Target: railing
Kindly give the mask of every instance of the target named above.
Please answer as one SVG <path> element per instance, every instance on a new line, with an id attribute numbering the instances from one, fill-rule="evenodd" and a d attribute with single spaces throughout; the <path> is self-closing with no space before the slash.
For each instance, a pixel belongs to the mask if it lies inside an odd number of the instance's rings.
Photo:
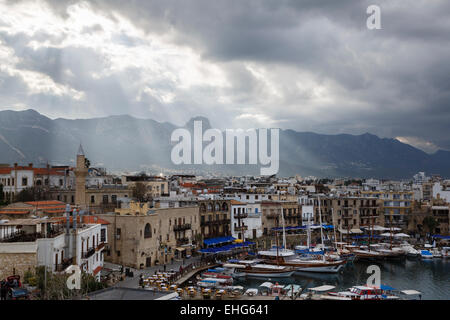
<path id="1" fill-rule="evenodd" d="M 191 229 L 191 224 L 177 224 L 179 225 L 174 225 L 173 230 L 176 231 L 181 231 Z"/>
<path id="2" fill-rule="evenodd" d="M 98 244 L 96 248 L 96 251 L 98 251 L 104 248 L 105 246 L 105 242 L 102 242 Z"/>
<path id="3" fill-rule="evenodd" d="M 237 219 L 243 219 L 248 217 L 248 213 L 237 213 L 239 214 L 234 214 L 234 218 Z"/>
<path id="4" fill-rule="evenodd" d="M 55 270 L 57 272 L 61 272 L 63 271 L 73 263 L 73 258 L 69 258 L 71 259 L 64 259 L 62 263 L 61 264 L 57 264 Z"/>
<path id="5" fill-rule="evenodd" d="M 93 247 L 94 248 L 89 248 L 87 251 L 82 253 L 82 257 L 83 259 L 87 259 L 93 255 L 95 253 L 96 249 Z"/>
<path id="6" fill-rule="evenodd" d="M 238 226 L 234 227 L 235 231 L 244 231 L 248 230 L 248 226 L 244 225 L 240 225 L 242 226 Z"/>

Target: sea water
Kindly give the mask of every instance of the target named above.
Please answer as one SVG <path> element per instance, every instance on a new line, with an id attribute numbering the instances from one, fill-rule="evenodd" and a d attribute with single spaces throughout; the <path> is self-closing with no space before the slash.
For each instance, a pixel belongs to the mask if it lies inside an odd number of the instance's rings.
<path id="1" fill-rule="evenodd" d="M 450 300 L 450 259 L 408 260 L 394 261 L 373 262 L 357 261 L 346 265 L 344 269 L 338 274 L 328 274 L 305 272 L 299 274 L 295 274 L 289 278 L 278 278 L 266 279 L 250 278 L 239 280 L 235 280 L 234 285 L 241 285 L 245 288 L 257 288 L 264 282 L 269 281 L 273 283 L 277 282 L 282 285 L 295 284 L 299 285 L 303 288 L 310 288 L 325 285 L 332 285 L 337 287 L 331 291 L 342 291 L 356 285 L 365 285 L 370 274 L 367 273 L 367 267 L 374 264 L 379 266 L 381 270 L 381 284 L 390 286 L 398 290 L 416 290 L 422 292 L 422 299 L 427 300 Z"/>

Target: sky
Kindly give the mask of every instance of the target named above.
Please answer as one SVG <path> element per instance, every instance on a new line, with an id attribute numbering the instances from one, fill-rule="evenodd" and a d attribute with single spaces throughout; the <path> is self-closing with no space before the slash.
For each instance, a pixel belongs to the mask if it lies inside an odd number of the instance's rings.
<path id="1" fill-rule="evenodd" d="M 18 110 L 33 109 L 51 118 L 87 118 L 126 114 L 136 117 L 170 122 L 181 126 L 193 116 L 206 116 L 214 128 L 278 128 L 329 134 L 362 134 L 368 132 L 383 137 L 395 138 L 430 153 L 440 149 L 450 150 L 450 1 L 446 0 L 259 0 L 141 0 L 122 1 L 114 0 L 78 1 L 60 0 L 36 1 L 0 0 L 0 110 Z M 366 11 L 369 5 L 378 5 L 381 10 L 381 29 L 369 30 L 366 24 L 369 15 Z"/>

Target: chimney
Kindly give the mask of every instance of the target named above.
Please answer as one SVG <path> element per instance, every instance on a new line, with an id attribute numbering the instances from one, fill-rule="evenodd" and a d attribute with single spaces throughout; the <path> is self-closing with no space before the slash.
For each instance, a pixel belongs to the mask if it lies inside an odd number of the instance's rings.
<path id="1" fill-rule="evenodd" d="M 18 164 L 16 163 L 14 163 L 14 168 L 17 168 Z"/>
<path id="2" fill-rule="evenodd" d="M 33 163 L 29 163 L 29 165 L 27 165 L 31 168 L 33 168 Z"/>

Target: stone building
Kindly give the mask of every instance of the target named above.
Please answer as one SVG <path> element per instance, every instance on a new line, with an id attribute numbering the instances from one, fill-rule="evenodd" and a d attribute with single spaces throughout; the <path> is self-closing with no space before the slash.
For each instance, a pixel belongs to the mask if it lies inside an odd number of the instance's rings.
<path id="1" fill-rule="evenodd" d="M 200 226 L 201 234 L 203 239 L 219 237 L 230 236 L 231 234 L 231 200 L 220 200 L 198 200 L 200 219 Z"/>
<path id="2" fill-rule="evenodd" d="M 114 263 L 136 268 L 143 268 L 158 265 L 162 265 L 169 262 L 173 259 L 181 258 L 192 252 L 198 244 L 200 229 L 199 209 L 196 205 L 195 207 L 165 208 L 153 209 L 137 215 L 117 214 L 103 214 L 99 217 L 109 222 L 108 229 L 108 245 L 105 260 Z"/>

